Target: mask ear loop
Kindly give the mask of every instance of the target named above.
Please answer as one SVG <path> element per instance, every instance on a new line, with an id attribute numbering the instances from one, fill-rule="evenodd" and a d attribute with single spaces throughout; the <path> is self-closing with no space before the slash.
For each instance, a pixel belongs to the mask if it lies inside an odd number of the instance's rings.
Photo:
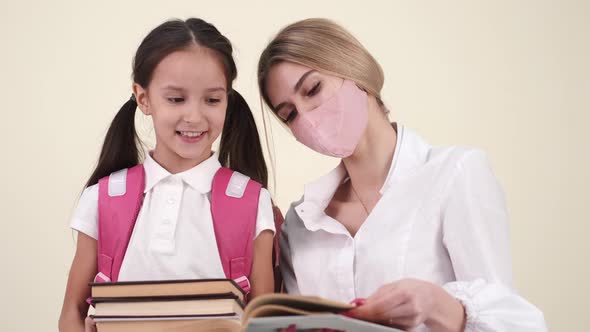
<path id="1" fill-rule="evenodd" d="M 376 99 L 378 104 L 382 109 L 384 113 L 384 114 L 389 115 L 390 111 L 382 100 L 380 96 L 375 96 Z M 357 83 L 355 81 L 355 85 L 361 90 L 370 95 L 368 91 Z"/>

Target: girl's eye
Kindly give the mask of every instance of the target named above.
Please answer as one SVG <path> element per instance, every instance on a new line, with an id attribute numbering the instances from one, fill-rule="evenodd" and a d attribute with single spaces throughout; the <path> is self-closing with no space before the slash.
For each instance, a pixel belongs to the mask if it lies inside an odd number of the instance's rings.
<path id="1" fill-rule="evenodd" d="M 174 103 L 182 103 L 184 100 L 184 98 L 180 97 L 174 97 L 170 98 L 167 98 L 169 102 Z"/>
<path id="2" fill-rule="evenodd" d="M 318 82 L 308 91 L 307 96 L 310 97 L 314 95 L 319 91 L 320 85 L 321 82 Z"/>
<path id="3" fill-rule="evenodd" d="M 218 103 L 222 100 L 218 98 L 209 98 L 205 101 L 207 101 L 207 103 L 214 104 Z"/>
<path id="4" fill-rule="evenodd" d="M 287 115 L 287 116 L 285 120 L 285 123 L 289 123 L 295 119 L 297 115 L 297 111 L 293 110 Z"/>

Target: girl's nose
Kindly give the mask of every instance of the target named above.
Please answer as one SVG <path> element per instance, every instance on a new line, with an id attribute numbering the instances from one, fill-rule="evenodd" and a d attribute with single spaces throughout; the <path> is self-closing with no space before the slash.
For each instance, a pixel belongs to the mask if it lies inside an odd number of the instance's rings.
<path id="1" fill-rule="evenodd" d="M 202 118 L 203 115 L 201 109 L 198 105 L 192 104 L 194 105 L 187 105 L 187 106 L 184 112 L 183 120 L 187 122 L 199 122 Z"/>

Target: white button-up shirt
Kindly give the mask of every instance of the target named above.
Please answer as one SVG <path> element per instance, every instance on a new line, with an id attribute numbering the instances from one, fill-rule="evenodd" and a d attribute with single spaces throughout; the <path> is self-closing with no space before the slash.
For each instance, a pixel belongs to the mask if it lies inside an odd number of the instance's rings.
<path id="1" fill-rule="evenodd" d="M 213 177 L 221 165 L 216 154 L 189 170 L 175 174 L 171 174 L 156 162 L 148 153 L 144 164 L 146 181 L 144 201 L 136 222 L 119 274 L 119 281 L 134 280 L 148 280 L 214 278 L 225 278 L 217 246 L 211 213 L 210 198 Z M 98 185 L 92 185 L 85 190 L 80 199 L 71 224 L 72 228 L 96 239 L 97 235 L 98 209 Z M 263 188 L 260 193 L 255 233 L 255 237 L 265 229 L 275 231 L 272 205 L 269 192 Z"/>
<path id="2" fill-rule="evenodd" d="M 345 302 L 370 296 L 381 286 L 403 278 L 416 278 L 429 281 L 442 286 L 464 304 L 467 314 L 467 331 L 542 331 L 546 329 L 542 313 L 513 292 L 507 213 L 503 193 L 484 154 L 477 150 L 455 147 L 438 148 L 430 146 L 410 130 L 399 126 L 397 145 L 387 179 L 380 192 L 382 196 L 353 238 L 343 225 L 326 214 L 325 210 L 339 185 L 348 178 L 343 164 L 318 180 L 305 186 L 304 197 L 293 204 L 287 214 L 281 242 L 282 258 L 281 265 L 286 288 L 291 293 L 314 295 Z"/>

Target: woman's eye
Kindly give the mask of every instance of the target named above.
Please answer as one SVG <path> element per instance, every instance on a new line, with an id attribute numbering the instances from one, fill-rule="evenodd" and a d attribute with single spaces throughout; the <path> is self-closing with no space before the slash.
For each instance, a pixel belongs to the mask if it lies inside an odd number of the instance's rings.
<path id="1" fill-rule="evenodd" d="M 174 103 L 182 103 L 184 100 L 184 98 L 180 97 L 170 97 L 172 98 L 167 98 L 169 102 Z"/>
<path id="2" fill-rule="evenodd" d="M 318 82 L 308 91 L 307 96 L 310 97 L 314 95 L 319 91 L 320 85 L 321 82 Z"/>
<path id="3" fill-rule="evenodd" d="M 297 115 L 297 111 L 293 110 L 287 115 L 287 116 L 285 120 L 285 123 L 289 123 L 293 120 L 294 120 Z"/>

